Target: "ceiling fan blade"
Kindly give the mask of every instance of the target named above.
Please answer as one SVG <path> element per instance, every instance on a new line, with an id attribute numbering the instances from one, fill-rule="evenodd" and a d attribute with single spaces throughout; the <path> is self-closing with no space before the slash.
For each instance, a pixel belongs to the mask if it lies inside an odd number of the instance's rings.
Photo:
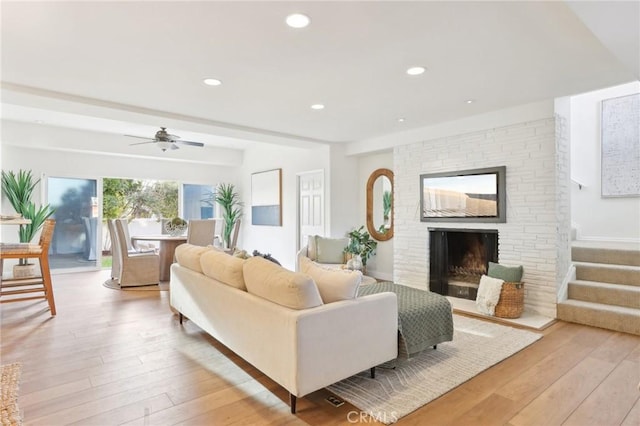
<path id="1" fill-rule="evenodd" d="M 188 141 L 176 140 L 175 143 L 178 143 L 187 145 L 200 147 L 204 147 L 204 143 L 198 142 Z"/>
<path id="2" fill-rule="evenodd" d="M 142 142 L 141 142 L 129 144 L 129 146 L 145 144 L 152 143 L 156 143 L 156 141 L 154 140 L 148 140 L 150 141 Z"/>
<path id="3" fill-rule="evenodd" d="M 144 139 L 151 141 L 156 141 L 152 138 L 147 137 L 143 137 L 132 135 L 125 135 L 123 136 L 130 137 Z"/>

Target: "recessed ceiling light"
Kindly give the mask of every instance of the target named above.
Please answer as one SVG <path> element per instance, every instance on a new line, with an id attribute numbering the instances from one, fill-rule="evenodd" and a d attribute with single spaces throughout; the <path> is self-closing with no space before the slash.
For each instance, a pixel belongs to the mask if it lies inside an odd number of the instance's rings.
<path id="1" fill-rule="evenodd" d="M 465 101 L 467 104 L 471 104 L 475 102 L 475 100 L 473 99 L 469 99 Z"/>
<path id="2" fill-rule="evenodd" d="M 405 122 L 405 118 L 398 118 L 397 121 L 401 123 Z"/>
<path id="3" fill-rule="evenodd" d="M 419 75 L 423 74 L 426 70 L 426 68 L 419 66 L 415 66 L 417 67 L 412 67 L 407 69 L 407 74 L 412 76 Z"/>
<path id="4" fill-rule="evenodd" d="M 222 84 L 222 83 L 220 80 L 212 78 L 207 78 L 203 80 L 204 84 L 211 86 L 218 86 Z"/>
<path id="5" fill-rule="evenodd" d="M 310 18 L 303 14 L 297 13 L 287 15 L 286 20 L 287 25 L 293 28 L 303 28 L 307 27 L 310 23 Z"/>
<path id="6" fill-rule="evenodd" d="M 322 104 L 313 104 L 312 106 L 311 104 L 311 109 L 317 110 L 321 110 L 325 108 L 326 107 Z"/>

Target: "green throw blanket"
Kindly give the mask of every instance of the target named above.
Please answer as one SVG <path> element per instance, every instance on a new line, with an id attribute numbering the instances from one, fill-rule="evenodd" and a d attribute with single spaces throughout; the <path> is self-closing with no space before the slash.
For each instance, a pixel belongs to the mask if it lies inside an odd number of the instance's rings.
<path id="1" fill-rule="evenodd" d="M 404 352 L 410 357 L 425 349 L 446 341 L 451 341 L 453 337 L 452 307 L 446 297 L 429 291 L 425 291 L 388 282 L 379 282 L 374 284 L 360 286 L 357 296 L 361 296 L 384 292 L 392 292 L 397 295 L 399 316 L 398 321 L 398 330 L 402 337 L 400 344 L 405 346 L 398 352 Z"/>

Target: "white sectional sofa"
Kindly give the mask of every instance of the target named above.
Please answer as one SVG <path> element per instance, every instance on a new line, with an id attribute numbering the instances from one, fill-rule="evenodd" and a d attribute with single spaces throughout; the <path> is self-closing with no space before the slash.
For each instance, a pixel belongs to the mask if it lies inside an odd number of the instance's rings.
<path id="1" fill-rule="evenodd" d="M 295 413 L 296 399 L 360 372 L 370 369 L 373 376 L 375 366 L 397 357 L 398 316 L 396 294 L 383 293 L 357 298 L 357 276 L 347 276 L 347 271 L 330 271 L 339 275 L 332 276 L 327 270 L 320 271 L 316 282 L 310 275 L 289 271 L 263 258 L 240 259 L 214 249 L 183 244 L 176 249 L 176 262 L 171 266 L 170 303 L 179 313 L 181 321 L 183 315 L 290 392 L 291 413 Z M 313 265 L 307 272 L 316 273 Z"/>

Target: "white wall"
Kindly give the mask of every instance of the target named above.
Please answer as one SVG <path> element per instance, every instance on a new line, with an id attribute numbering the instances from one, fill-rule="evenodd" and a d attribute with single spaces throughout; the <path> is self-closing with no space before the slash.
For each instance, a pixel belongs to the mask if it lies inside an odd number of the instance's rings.
<path id="1" fill-rule="evenodd" d="M 241 183 L 241 196 L 245 205 L 244 214 L 241 230 L 239 248 L 244 249 L 250 254 L 255 250 L 265 253 L 269 253 L 285 267 L 291 270 L 295 270 L 295 261 L 297 241 L 297 174 L 303 172 L 323 169 L 325 173 L 326 187 L 331 177 L 329 159 L 330 155 L 328 147 L 320 147 L 316 149 L 301 149 L 271 146 L 263 147 L 245 151 L 244 163 L 241 169 L 242 178 Z M 282 196 L 283 222 L 282 226 L 261 226 L 251 225 L 251 173 L 282 168 Z M 325 202 L 325 217 L 328 219 L 329 203 Z M 325 194 L 331 193 L 325 188 Z M 328 201 L 328 194 L 324 201 Z"/>
<path id="2" fill-rule="evenodd" d="M 640 81 L 631 83 L 571 97 L 571 118 L 570 123 L 571 145 L 571 178 L 583 185 L 581 190 L 577 184 L 572 185 L 571 193 L 572 207 L 572 221 L 577 230 L 577 239 L 599 240 L 640 241 L 640 197 L 601 198 L 601 100 L 623 96 L 640 92 Z"/>
<path id="3" fill-rule="evenodd" d="M 363 220 L 358 215 L 359 191 L 365 190 L 359 186 L 358 171 L 358 161 L 356 157 L 347 155 L 346 150 L 346 146 L 339 144 L 334 144 L 329 146 L 330 158 L 330 171 L 328 179 L 328 184 L 330 199 L 329 213 L 330 223 L 328 228 L 330 237 L 341 237 Z"/>
<path id="4" fill-rule="evenodd" d="M 357 226 L 364 225 L 366 229 L 366 188 L 369 177 L 373 171 L 382 168 L 386 168 L 393 171 L 393 151 L 358 157 L 358 162 L 359 180 L 358 187 L 358 219 Z M 367 275 L 373 276 L 380 279 L 393 280 L 393 259 L 394 237 L 387 241 L 379 241 L 377 246 L 376 255 L 369 259 L 367 266 Z"/>

